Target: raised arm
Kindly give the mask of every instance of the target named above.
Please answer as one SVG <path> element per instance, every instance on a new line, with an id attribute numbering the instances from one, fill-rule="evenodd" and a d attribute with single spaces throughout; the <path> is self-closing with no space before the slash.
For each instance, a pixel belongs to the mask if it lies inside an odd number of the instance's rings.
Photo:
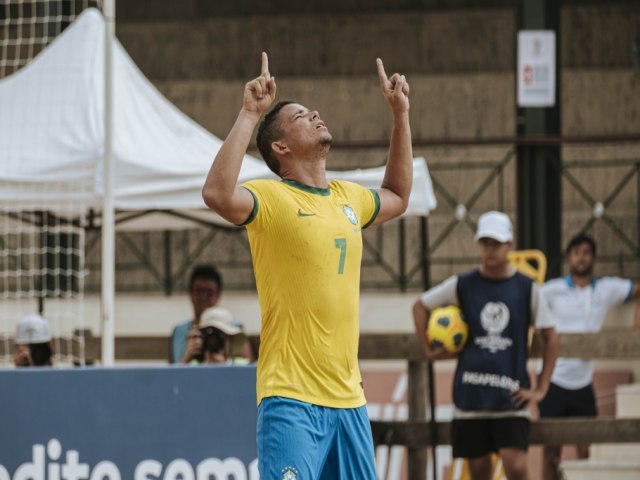
<path id="1" fill-rule="evenodd" d="M 380 200 L 380 210 L 373 224 L 379 224 L 403 214 L 407 207 L 412 184 L 413 172 L 413 158 L 409 117 L 409 86 L 404 75 L 394 74 L 388 79 L 381 59 L 377 59 L 378 76 L 383 94 L 391 109 L 393 118 L 393 123 L 385 175 L 379 192 Z"/>
<path id="2" fill-rule="evenodd" d="M 243 158 L 246 152 L 254 130 L 260 119 L 275 99 L 276 91 L 275 77 L 271 77 L 268 68 L 268 59 L 267 54 L 263 52 L 261 74 L 256 78 L 245 85 L 243 101 L 243 105 L 231 130 L 217 154 L 207 176 L 202 193 L 205 204 L 227 220 L 235 224 L 241 224 L 248 218 L 254 208 L 254 201 L 252 195 L 244 188 L 237 186 L 237 182 Z"/>

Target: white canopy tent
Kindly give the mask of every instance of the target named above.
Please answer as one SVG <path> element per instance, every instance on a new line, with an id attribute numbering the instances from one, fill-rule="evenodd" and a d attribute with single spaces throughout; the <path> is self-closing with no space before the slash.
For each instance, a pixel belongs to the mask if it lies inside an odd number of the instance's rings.
<path id="1" fill-rule="evenodd" d="M 27 66 L 0 82 L 0 205 L 14 205 L 22 209 L 54 209 L 59 202 L 69 203 L 70 198 L 99 210 L 103 191 L 104 121 L 105 104 L 104 95 L 104 19 L 97 9 L 87 9 L 49 46 Z M 187 219 L 191 217 L 200 223 L 226 223 L 206 209 L 201 198 L 202 184 L 221 141 L 181 112 L 157 91 L 139 70 L 118 41 L 113 42 L 113 172 L 114 207 L 119 211 L 154 211 L 153 215 L 123 223 L 124 228 L 149 229 L 183 228 L 195 224 Z M 407 215 L 425 215 L 436 206 L 425 159 L 415 159 L 413 189 Z M 379 187 L 385 168 L 329 173 L 329 177 L 351 180 L 372 188 Z M 246 154 L 238 181 L 274 177 L 262 161 Z M 62 182 L 68 185 L 67 191 L 47 190 L 46 184 Z M 36 197 L 26 185 L 35 183 L 42 186 Z M 181 215 L 166 215 L 161 211 L 179 211 Z"/>

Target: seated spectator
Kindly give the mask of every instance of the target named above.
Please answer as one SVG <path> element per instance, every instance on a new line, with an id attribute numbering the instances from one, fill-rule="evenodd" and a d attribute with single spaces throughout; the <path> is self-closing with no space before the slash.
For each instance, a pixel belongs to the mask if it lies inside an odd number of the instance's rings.
<path id="1" fill-rule="evenodd" d="M 14 363 L 16 367 L 52 366 L 52 361 L 53 351 L 49 326 L 46 320 L 41 316 L 37 314 L 32 314 L 26 316 L 19 321 L 15 340 Z"/>
<path id="2" fill-rule="evenodd" d="M 232 363 L 232 345 L 234 337 L 238 336 L 242 331 L 241 325 L 233 320 L 232 314 L 228 310 L 218 307 L 213 307 L 204 311 L 201 316 L 201 323 L 199 329 L 201 348 L 201 363 L 206 364 Z"/>

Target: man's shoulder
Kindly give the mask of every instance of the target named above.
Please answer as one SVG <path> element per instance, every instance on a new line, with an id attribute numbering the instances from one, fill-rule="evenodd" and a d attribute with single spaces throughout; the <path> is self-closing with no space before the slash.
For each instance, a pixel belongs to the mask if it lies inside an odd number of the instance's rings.
<path id="1" fill-rule="evenodd" d="M 455 275 L 459 280 L 464 280 L 476 277 L 481 277 L 479 268 L 475 268 Z"/>
<path id="2" fill-rule="evenodd" d="M 597 284 L 604 285 L 610 285 L 615 284 L 626 283 L 631 282 L 631 280 L 620 277 L 608 276 L 604 276 L 602 277 L 595 277 L 594 279 L 594 283 L 597 287 L 599 285 Z"/>
<path id="3" fill-rule="evenodd" d="M 531 284 L 535 283 L 532 277 L 521 272 L 517 270 L 516 269 L 512 278 L 515 278 L 527 284 Z"/>
<path id="4" fill-rule="evenodd" d="M 347 188 L 351 187 L 355 187 L 366 188 L 357 183 L 349 180 L 339 179 L 332 179 L 328 182 L 330 186 L 339 186 Z"/>
<path id="5" fill-rule="evenodd" d="M 192 321 L 193 320 L 189 319 L 179 323 L 175 325 L 172 331 L 173 336 L 174 335 L 181 332 L 187 331 L 191 329 Z"/>
<path id="6" fill-rule="evenodd" d="M 258 191 L 266 189 L 275 189 L 280 187 L 283 185 L 281 181 L 277 179 L 255 179 L 242 183 L 242 187 L 258 190 Z"/>
<path id="7" fill-rule="evenodd" d="M 361 185 L 361 184 L 346 180 L 332 179 L 329 183 L 329 188 L 333 191 L 350 193 L 357 192 L 367 191 L 371 189 L 369 189 Z"/>
<path id="8" fill-rule="evenodd" d="M 458 283 L 460 276 L 459 274 L 455 274 L 448 277 L 437 284 L 430 288 L 427 292 L 435 289 L 442 288 L 448 288 Z"/>
<path id="9" fill-rule="evenodd" d="M 629 279 L 625 279 L 620 277 L 607 276 L 601 277 L 594 278 L 594 290 L 598 290 L 617 291 L 617 290 L 626 291 L 632 288 L 632 284 L 633 282 Z"/>
<path id="10" fill-rule="evenodd" d="M 567 281 L 565 277 L 560 277 L 552 279 L 545 282 L 542 286 L 542 290 L 546 292 L 556 291 L 560 291 L 568 289 L 568 285 Z"/>

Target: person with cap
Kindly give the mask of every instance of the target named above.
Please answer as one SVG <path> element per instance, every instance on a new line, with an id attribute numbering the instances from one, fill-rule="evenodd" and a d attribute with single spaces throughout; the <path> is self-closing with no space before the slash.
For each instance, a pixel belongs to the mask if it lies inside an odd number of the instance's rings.
<path id="1" fill-rule="evenodd" d="M 199 327 L 197 331 L 201 344 L 201 363 L 206 364 L 232 363 L 232 344 L 235 337 L 242 333 L 242 328 L 240 323 L 234 320 L 230 311 L 220 307 L 212 307 L 207 309 L 202 313 Z"/>
<path id="2" fill-rule="evenodd" d="M 575 236 L 570 240 L 566 249 L 566 260 L 569 272 L 565 277 L 553 279 L 545 283 L 542 289 L 549 303 L 550 311 L 560 333 L 583 333 L 600 331 L 610 308 L 640 298 L 640 282 L 616 277 L 594 277 L 594 271 L 596 256 L 596 241 L 588 235 L 582 233 Z M 538 407 L 541 418 L 556 417 L 597 417 L 597 405 L 592 383 L 595 363 L 589 359 L 561 358 L 556 363 L 551 379 L 549 391 Z M 543 479 L 554 480 L 560 478 L 559 467 L 562 445 L 545 445 L 543 452 Z M 589 444 L 577 444 L 576 449 L 578 458 L 585 459 L 589 457 Z M 640 309 L 636 308 L 636 315 Z"/>
<path id="3" fill-rule="evenodd" d="M 422 294 L 413 307 L 415 330 L 426 358 L 431 361 L 457 356 L 429 345 L 425 333 L 431 310 L 443 305 L 458 305 L 469 328 L 468 340 L 459 354 L 453 384 L 454 416 L 451 426 L 451 439 L 454 458 L 467 458 L 471 476 L 475 480 L 492 478 L 491 453 L 499 453 L 508 480 L 528 478 L 527 465 L 530 425 L 528 404 L 540 401 L 546 393 L 558 353 L 558 340 L 543 293 L 530 278 L 515 271 L 508 262 L 508 253 L 512 250 L 513 242 L 512 224 L 508 216 L 502 212 L 492 211 L 479 216 L 476 238 L 481 266 L 468 272 L 453 276 Z M 528 348 L 528 330 L 532 325 L 541 331 L 544 341 L 542 369 L 535 387 L 531 386 L 527 370 Z"/>
<path id="4" fill-rule="evenodd" d="M 30 314 L 21 319 L 18 323 L 14 351 L 14 363 L 16 367 L 52 366 L 53 349 L 51 343 L 51 337 L 48 323 L 41 315 L 35 314 Z"/>

